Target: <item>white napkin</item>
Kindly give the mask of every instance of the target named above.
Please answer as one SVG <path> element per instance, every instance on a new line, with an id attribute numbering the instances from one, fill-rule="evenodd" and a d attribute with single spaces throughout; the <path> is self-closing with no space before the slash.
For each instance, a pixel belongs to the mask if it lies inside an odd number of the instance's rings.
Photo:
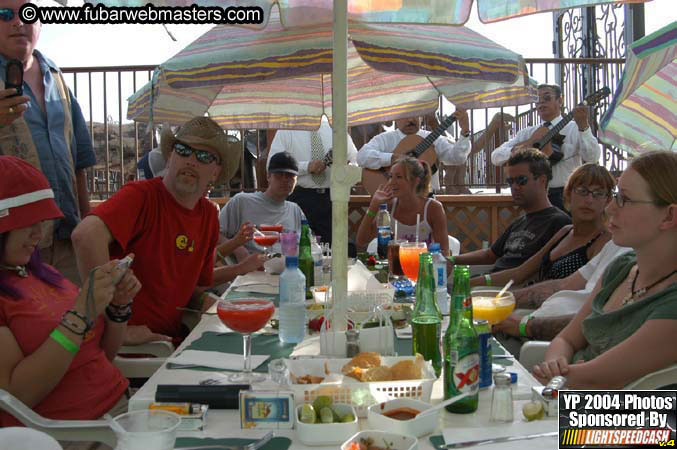
<path id="1" fill-rule="evenodd" d="M 550 418 L 528 422 L 523 419 L 521 411 L 524 402 L 514 401 L 514 414 L 515 420 L 511 423 L 499 423 L 487 421 L 486 425 L 479 427 L 456 426 L 453 428 L 447 428 L 443 430 L 443 436 L 446 444 L 450 444 L 481 439 L 490 439 L 511 436 L 518 436 L 556 431 L 558 422 Z"/>
<path id="2" fill-rule="evenodd" d="M 236 278 L 231 285 L 231 289 L 241 292 L 252 292 L 275 295 L 279 293 L 279 276 L 259 271 L 255 271 Z"/>
<path id="3" fill-rule="evenodd" d="M 175 357 L 171 357 L 167 359 L 168 363 L 192 365 L 197 365 L 211 368 L 231 370 L 244 370 L 244 362 L 242 354 L 234 354 L 209 351 L 190 350 L 186 350 Z M 258 367 L 270 357 L 263 355 L 251 355 L 251 362 L 252 370 Z"/>

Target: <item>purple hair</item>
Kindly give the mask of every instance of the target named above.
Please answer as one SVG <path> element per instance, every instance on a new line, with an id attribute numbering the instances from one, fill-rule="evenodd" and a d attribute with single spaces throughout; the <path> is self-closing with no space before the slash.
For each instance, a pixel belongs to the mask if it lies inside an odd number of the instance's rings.
<path id="1" fill-rule="evenodd" d="M 54 269 L 42 262 L 38 248 L 36 248 L 32 254 L 29 261 L 26 266 L 27 270 L 39 279 L 49 284 L 58 288 L 63 288 L 63 283 L 64 277 Z M 20 299 L 22 294 L 9 280 L 8 272 L 4 270 L 0 270 L 0 293 L 16 299 Z M 4 253 L 5 240 L 6 234 L 0 234 L 0 256 Z"/>

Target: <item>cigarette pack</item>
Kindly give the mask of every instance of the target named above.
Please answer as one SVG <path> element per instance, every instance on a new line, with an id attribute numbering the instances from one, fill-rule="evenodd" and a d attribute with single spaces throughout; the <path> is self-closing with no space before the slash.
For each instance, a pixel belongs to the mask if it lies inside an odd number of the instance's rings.
<path id="1" fill-rule="evenodd" d="M 177 430 L 189 431 L 202 430 L 205 423 L 208 410 L 208 405 L 185 402 L 153 402 L 147 407 L 152 410 L 161 410 L 173 412 L 177 414 L 181 417 L 181 421 Z"/>
<path id="2" fill-rule="evenodd" d="M 291 429 L 294 425 L 294 394 L 290 391 L 239 391 L 241 428 L 276 429 Z"/>

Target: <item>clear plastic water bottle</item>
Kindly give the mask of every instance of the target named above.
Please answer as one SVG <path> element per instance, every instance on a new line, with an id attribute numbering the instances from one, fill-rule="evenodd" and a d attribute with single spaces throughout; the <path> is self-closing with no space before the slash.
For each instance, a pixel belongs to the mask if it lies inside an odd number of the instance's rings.
<path id="1" fill-rule="evenodd" d="M 379 259 L 387 259 L 387 251 L 388 243 L 391 239 L 391 220 L 389 212 L 387 210 L 387 204 L 381 204 L 376 218 L 377 232 L 377 252 Z"/>
<path id="2" fill-rule="evenodd" d="M 325 285 L 324 279 L 323 268 L 322 248 L 318 243 L 317 236 L 311 235 L 311 252 L 313 261 L 314 271 L 314 285 L 317 286 Z"/>
<path id="3" fill-rule="evenodd" d="M 298 343 L 302 341 L 305 335 L 306 318 L 305 299 L 306 278 L 298 266 L 298 257 L 289 255 L 286 259 L 286 266 L 279 279 L 279 294 L 280 298 L 279 309 L 279 338 L 282 343 Z"/>
<path id="4" fill-rule="evenodd" d="M 440 312 L 444 315 L 448 315 L 450 311 L 450 302 L 447 287 L 447 267 L 446 258 L 441 253 L 441 248 L 439 243 L 430 243 L 429 250 L 432 255 L 436 290 L 436 298 Z"/>

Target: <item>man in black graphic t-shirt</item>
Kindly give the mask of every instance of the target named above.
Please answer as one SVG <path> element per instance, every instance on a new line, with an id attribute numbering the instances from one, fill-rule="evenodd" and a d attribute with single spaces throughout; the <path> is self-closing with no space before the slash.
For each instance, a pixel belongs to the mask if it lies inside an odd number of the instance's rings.
<path id="1" fill-rule="evenodd" d="M 454 263 L 471 265 L 486 264 L 493 264 L 492 272 L 503 270 L 518 266 L 542 248 L 561 227 L 572 222 L 570 217 L 558 208 L 552 206 L 547 197 L 547 185 L 552 176 L 551 168 L 546 156 L 535 149 L 525 149 L 514 153 L 507 162 L 505 169 L 506 173 L 506 180 L 510 186 L 514 202 L 527 213 L 514 221 L 490 248 L 475 251 L 454 257 Z"/>

